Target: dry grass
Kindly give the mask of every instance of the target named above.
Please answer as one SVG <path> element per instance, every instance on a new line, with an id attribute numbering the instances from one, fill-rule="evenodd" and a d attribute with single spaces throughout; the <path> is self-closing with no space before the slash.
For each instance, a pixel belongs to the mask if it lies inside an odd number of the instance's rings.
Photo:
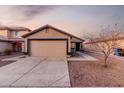
<path id="1" fill-rule="evenodd" d="M 109 59 L 108 67 L 106 68 L 103 67 L 104 64 L 103 64 L 102 60 L 97 62 L 89 62 L 91 61 L 83 62 L 69 62 L 69 68 L 71 83 L 72 87 L 124 87 L 124 62 L 122 62 L 118 60 L 111 58 L 113 59 Z"/>

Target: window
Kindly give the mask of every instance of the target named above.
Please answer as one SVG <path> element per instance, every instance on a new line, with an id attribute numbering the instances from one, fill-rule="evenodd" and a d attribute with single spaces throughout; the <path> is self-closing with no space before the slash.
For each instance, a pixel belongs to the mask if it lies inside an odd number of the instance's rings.
<path id="1" fill-rule="evenodd" d="M 15 32 L 15 36 L 17 37 L 18 36 L 18 32 L 16 30 Z"/>
<path id="2" fill-rule="evenodd" d="M 75 43 L 71 43 L 71 48 L 75 48 Z"/>

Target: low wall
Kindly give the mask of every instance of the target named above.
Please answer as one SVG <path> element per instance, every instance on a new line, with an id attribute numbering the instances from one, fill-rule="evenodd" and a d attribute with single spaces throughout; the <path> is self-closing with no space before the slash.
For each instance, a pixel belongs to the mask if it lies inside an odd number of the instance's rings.
<path id="1" fill-rule="evenodd" d="M 0 52 L 4 52 L 5 49 L 12 49 L 12 47 L 11 43 L 7 42 L 0 41 Z"/>

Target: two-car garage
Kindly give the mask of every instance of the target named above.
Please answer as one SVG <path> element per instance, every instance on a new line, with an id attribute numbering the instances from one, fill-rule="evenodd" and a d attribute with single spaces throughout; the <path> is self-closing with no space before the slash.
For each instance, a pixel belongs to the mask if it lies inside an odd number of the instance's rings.
<path id="1" fill-rule="evenodd" d="M 52 40 L 44 39 L 45 40 L 40 39 L 38 40 L 31 40 L 27 41 L 29 42 L 28 46 L 29 46 L 30 55 L 32 56 L 36 56 L 39 57 L 37 56 L 48 57 L 66 57 L 67 53 L 67 40 L 65 39 L 61 39 L 61 40 L 59 39 L 57 40 L 58 39 L 54 40 L 50 39 Z"/>

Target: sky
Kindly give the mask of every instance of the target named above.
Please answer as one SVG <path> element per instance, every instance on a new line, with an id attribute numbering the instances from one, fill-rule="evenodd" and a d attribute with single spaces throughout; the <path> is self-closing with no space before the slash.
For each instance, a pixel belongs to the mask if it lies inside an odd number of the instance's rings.
<path id="1" fill-rule="evenodd" d="M 106 26 L 111 25 L 118 24 L 121 30 L 123 31 L 124 23 L 124 6 L 110 6 L 104 5 L 100 6 L 90 5 L 92 6 L 84 5 L 63 5 L 57 6 L 49 5 L 19 5 L 21 6 L 11 5 L 7 6 L 1 5 L 0 8 L 0 25 L 3 26 L 22 26 L 30 28 L 32 30 L 36 29 L 44 25 L 48 24 L 54 26 L 67 32 L 75 35 L 79 37 L 83 38 L 86 33 L 94 33 L 102 29 L 100 28 Z"/>

